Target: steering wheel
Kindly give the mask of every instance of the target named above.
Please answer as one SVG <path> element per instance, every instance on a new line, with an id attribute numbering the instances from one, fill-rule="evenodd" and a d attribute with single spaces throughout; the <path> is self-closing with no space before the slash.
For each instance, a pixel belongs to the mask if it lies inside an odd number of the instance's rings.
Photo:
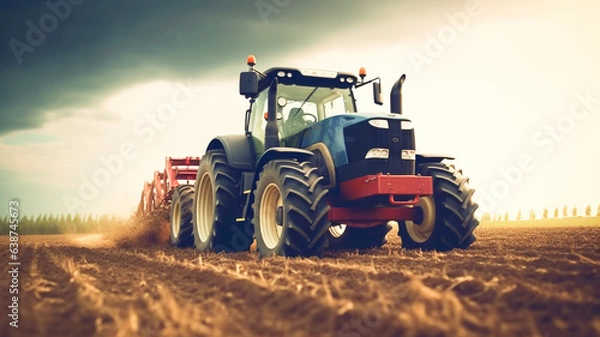
<path id="1" fill-rule="evenodd" d="M 308 125 L 315 123 L 319 120 L 318 119 L 315 115 L 308 113 L 303 113 L 301 116 L 301 117 L 307 124 Z M 308 119 L 306 118 L 304 117 L 308 117 Z"/>
<path id="2" fill-rule="evenodd" d="M 294 114 L 289 117 L 289 119 L 296 121 L 298 121 L 302 120 L 303 122 L 312 124 L 318 121 L 318 119 L 315 115 L 308 113 L 305 112 L 301 109 L 297 109 Z M 308 117 L 308 119 L 306 118 L 304 117 Z"/>
<path id="3" fill-rule="evenodd" d="M 283 125 L 286 130 L 286 134 L 289 135 L 296 134 L 310 125 L 318 121 L 318 119 L 314 114 L 307 113 L 300 109 L 292 112 L 288 118 L 286 123 Z"/>

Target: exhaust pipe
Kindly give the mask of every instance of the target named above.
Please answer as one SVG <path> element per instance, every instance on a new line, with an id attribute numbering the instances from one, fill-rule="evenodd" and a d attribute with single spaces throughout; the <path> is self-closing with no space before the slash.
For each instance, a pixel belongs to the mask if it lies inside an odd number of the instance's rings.
<path id="1" fill-rule="evenodd" d="M 404 73 L 400 78 L 396 81 L 391 90 L 390 97 L 391 108 L 391 112 L 394 113 L 402 114 L 402 91 L 401 93 L 402 85 L 407 77 Z"/>

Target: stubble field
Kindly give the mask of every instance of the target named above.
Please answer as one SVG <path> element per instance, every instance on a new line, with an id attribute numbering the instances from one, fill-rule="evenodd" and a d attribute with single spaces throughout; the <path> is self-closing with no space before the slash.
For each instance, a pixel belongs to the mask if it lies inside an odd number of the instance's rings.
<path id="1" fill-rule="evenodd" d="M 116 240 L 111 235 L 25 236 L 20 237 L 19 312 L 19 329 L 9 327 L 6 312 L 1 317 L 0 336 L 337 336 L 341 337 L 382 336 L 600 336 L 600 227 L 586 228 L 480 228 L 475 231 L 479 239 L 468 249 L 442 253 L 403 250 L 395 231 L 388 234 L 389 241 L 382 249 L 330 252 L 322 259 L 260 258 L 253 252 L 230 254 L 199 253 L 192 249 L 178 249 L 145 240 Z M 11 301 L 5 287 L 10 283 L 8 274 L 3 272 L 0 299 L 4 313 Z M 8 248 L 0 251 L 0 261 L 9 261 Z M 0 243 L 8 243 L 4 236 Z"/>

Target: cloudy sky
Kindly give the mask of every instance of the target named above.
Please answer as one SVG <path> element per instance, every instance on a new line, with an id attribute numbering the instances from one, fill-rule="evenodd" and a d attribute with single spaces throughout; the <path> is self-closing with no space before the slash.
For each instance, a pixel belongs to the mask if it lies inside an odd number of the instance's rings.
<path id="1" fill-rule="evenodd" d="M 598 1 L 489 1 L 326 1 L 308 0 L 190 1 L 7 0 L 0 5 L 0 203 L 18 197 L 23 214 L 56 213 L 113 213 L 125 215 L 135 210 L 144 181 L 150 179 L 154 170 L 163 168 L 165 156 L 202 155 L 209 140 L 219 134 L 242 133 L 245 100 L 237 94 L 238 73 L 245 70 L 246 55 L 256 54 L 259 70 L 275 66 L 293 66 L 356 72 L 363 65 L 372 76 L 381 76 L 386 94 L 398 75 L 408 74 L 404 89 L 404 112 L 415 121 L 418 151 L 452 154 L 471 179 L 483 210 L 499 213 L 558 206 L 600 204 L 600 135 L 600 25 L 595 17 L 600 9 Z M 368 88 L 358 94 L 361 111 L 387 111 L 390 105 L 372 106 Z M 0 216 L 8 212 L 3 206 Z"/>

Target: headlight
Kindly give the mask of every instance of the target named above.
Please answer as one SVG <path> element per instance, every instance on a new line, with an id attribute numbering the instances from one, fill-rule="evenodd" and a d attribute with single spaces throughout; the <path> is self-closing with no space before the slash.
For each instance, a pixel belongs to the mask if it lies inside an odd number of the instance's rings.
<path id="1" fill-rule="evenodd" d="M 411 121 L 409 121 L 403 120 L 405 121 L 401 121 L 401 130 L 412 130 L 414 129 L 413 125 Z"/>
<path id="2" fill-rule="evenodd" d="M 388 149 L 380 148 L 373 148 L 366 153 L 365 159 L 374 158 L 387 159 L 389 155 L 389 151 Z"/>
<path id="3" fill-rule="evenodd" d="M 402 151 L 401 155 L 403 160 L 415 160 L 416 156 L 416 151 L 414 150 L 402 150 Z"/>
<path id="4" fill-rule="evenodd" d="M 389 127 L 388 121 L 383 119 L 371 119 L 373 120 L 369 120 L 368 122 L 371 126 L 382 129 L 388 129 Z"/>

